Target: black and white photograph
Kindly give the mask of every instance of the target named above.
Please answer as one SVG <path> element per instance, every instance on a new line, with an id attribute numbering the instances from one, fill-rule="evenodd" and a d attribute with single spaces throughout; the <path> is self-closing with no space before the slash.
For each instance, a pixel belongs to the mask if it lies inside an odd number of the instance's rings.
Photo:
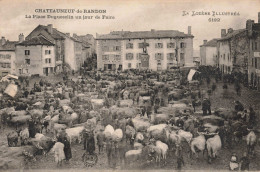
<path id="1" fill-rule="evenodd" d="M 260 0 L 74 0 L 0 0 L 0 171 L 119 171 L 124 170 L 139 171 L 160 170 L 181 171 L 260 171 L 260 31 Z"/>

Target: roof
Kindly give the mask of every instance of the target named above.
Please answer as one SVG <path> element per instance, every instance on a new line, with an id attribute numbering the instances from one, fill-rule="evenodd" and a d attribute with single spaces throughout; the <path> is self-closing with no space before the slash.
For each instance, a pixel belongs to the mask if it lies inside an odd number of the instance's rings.
<path id="1" fill-rule="evenodd" d="M 236 35 L 237 35 L 247 30 L 245 29 L 239 29 L 237 30 L 232 30 L 234 31 L 230 33 L 226 33 L 228 34 L 224 37 L 217 40 L 218 41 L 222 41 L 227 40 L 235 36 Z"/>
<path id="2" fill-rule="evenodd" d="M 0 46 L 0 51 L 15 51 L 15 45 L 19 42 L 15 41 L 6 41 L 6 43 L 4 45 Z"/>
<path id="3" fill-rule="evenodd" d="M 204 46 L 205 47 L 217 47 L 217 40 L 219 40 L 215 38 L 211 40 L 206 43 L 207 44 L 200 45 L 200 47 Z"/>
<path id="4" fill-rule="evenodd" d="M 35 37 L 31 38 L 33 39 L 27 40 L 26 40 L 16 45 L 22 45 L 26 46 L 35 45 L 42 45 L 53 46 L 54 44 L 46 39 L 42 36 L 39 36 Z"/>
<path id="5" fill-rule="evenodd" d="M 48 32 L 48 27 L 43 25 L 38 25 L 28 36 L 35 31 L 42 30 L 46 31 L 53 39 L 60 39 L 64 40 L 65 38 L 69 38 L 76 42 L 82 42 L 72 37 L 67 35 L 64 33 L 60 31 L 55 28 L 52 29 L 52 33 Z"/>
<path id="6" fill-rule="evenodd" d="M 186 34 L 183 32 L 182 32 L 175 30 L 154 30 L 150 31 L 137 31 L 133 32 L 127 31 L 114 31 L 109 33 L 111 34 L 97 35 L 97 40 L 108 39 L 137 39 L 144 38 L 148 39 L 155 38 L 170 38 L 181 37 L 185 37 L 185 38 L 189 37 L 193 38 L 194 36 L 190 34 Z"/>

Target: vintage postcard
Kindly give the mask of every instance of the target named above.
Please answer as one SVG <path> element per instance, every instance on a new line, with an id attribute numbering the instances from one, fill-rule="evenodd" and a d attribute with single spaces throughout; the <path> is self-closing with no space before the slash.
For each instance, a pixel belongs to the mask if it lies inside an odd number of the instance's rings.
<path id="1" fill-rule="evenodd" d="M 260 171 L 260 5 L 260 0 L 99 0 L 0 0 L 0 171 L 26 170 L 39 171 L 63 170 L 74 171 L 132 170 L 136 171 L 157 170 L 188 171 Z"/>

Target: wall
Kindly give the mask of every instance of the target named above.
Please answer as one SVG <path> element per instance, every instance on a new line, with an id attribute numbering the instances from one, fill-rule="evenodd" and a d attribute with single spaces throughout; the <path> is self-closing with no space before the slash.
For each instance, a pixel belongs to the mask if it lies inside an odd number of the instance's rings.
<path id="1" fill-rule="evenodd" d="M 43 75 L 42 56 L 42 46 L 40 45 L 34 46 L 30 46 L 24 47 L 26 46 L 17 45 L 16 48 L 16 74 L 19 75 L 32 75 L 36 74 Z M 30 65 L 28 65 L 25 63 L 25 59 L 28 59 L 26 58 L 30 59 Z M 30 50 L 30 55 L 25 55 L 25 50 Z M 22 74 L 19 73 L 19 69 L 22 69 Z M 27 71 L 28 69 L 28 73 Z"/>
<path id="2" fill-rule="evenodd" d="M 217 53 L 217 47 L 201 46 L 203 47 L 200 47 L 201 64 L 202 65 L 215 66 L 217 63 L 216 59 Z"/>
<path id="3" fill-rule="evenodd" d="M 42 67 L 44 68 L 48 67 L 48 68 L 52 67 L 53 69 L 55 66 L 55 50 L 54 46 L 43 46 L 42 49 L 42 53 L 41 51 L 42 55 Z M 47 54 L 46 56 L 45 51 L 46 50 L 50 50 L 51 52 L 51 54 Z M 47 63 L 46 64 L 45 59 L 51 59 L 51 63 Z"/>
<path id="4" fill-rule="evenodd" d="M 74 44 L 75 60 L 75 69 L 73 70 L 77 70 L 75 71 L 79 70 L 83 63 L 83 59 L 82 48 L 82 43 L 78 42 L 75 41 Z"/>
<path id="5" fill-rule="evenodd" d="M 114 64 L 116 65 L 116 69 L 118 69 L 119 65 L 121 65 L 124 57 L 123 56 L 123 41 L 119 40 L 97 40 L 97 68 L 100 69 L 104 69 L 104 65 L 107 64 Z M 119 46 L 121 50 L 122 51 L 114 51 L 113 48 L 115 46 Z M 102 59 L 103 55 L 108 55 L 109 57 L 109 59 L 108 60 L 104 60 Z M 104 48 L 105 47 L 109 47 L 109 50 L 105 51 Z M 120 56 L 120 58 L 116 59 L 115 56 L 116 55 Z"/>
<path id="6" fill-rule="evenodd" d="M 219 66 L 220 70 L 224 73 L 231 73 L 233 67 L 231 55 L 230 57 L 230 46 L 229 41 L 219 41 L 218 44 L 219 61 Z M 229 66 L 229 71 L 228 69 Z M 229 59 L 228 57 L 229 55 Z"/>
<path id="7" fill-rule="evenodd" d="M 66 38 L 65 41 L 65 63 L 69 64 L 72 70 L 76 70 L 75 56 L 74 49 L 74 41 L 72 39 L 68 38 Z"/>
<path id="8" fill-rule="evenodd" d="M 2 75 L 7 73 L 5 72 L 11 73 L 9 74 L 13 74 L 17 73 L 15 71 L 15 51 L 0 51 L 0 76 L 4 76 Z M 7 63 L 10 64 L 10 69 L 9 66 L 3 65 L 7 67 L 4 68 L 1 64 L 3 63 Z"/>
<path id="9" fill-rule="evenodd" d="M 143 43 L 145 39 L 128 39 L 126 40 L 97 40 L 97 56 L 98 60 L 97 65 L 99 70 L 99 68 L 103 69 L 105 64 L 109 63 L 114 64 L 118 67 L 119 64 L 122 64 L 122 70 L 129 69 L 127 64 L 131 63 L 131 68 L 138 68 L 138 64 L 142 62 L 138 59 L 138 54 L 143 52 L 143 48 L 139 48 L 139 43 Z M 162 39 L 146 39 L 146 43 L 150 44 L 147 48 L 147 53 L 148 53 L 150 57 L 149 62 L 149 68 L 156 71 L 156 70 L 160 69 L 161 70 L 166 70 L 167 68 L 167 63 L 170 62 L 174 64 L 172 65 L 177 65 L 177 61 L 175 60 L 171 61 L 167 60 L 167 54 L 170 53 L 174 53 L 174 60 L 175 58 L 175 49 L 177 43 L 179 48 L 178 52 L 178 56 L 179 62 L 180 63 L 180 53 L 184 53 L 185 63 L 185 64 L 178 64 L 180 65 L 191 66 L 195 65 L 193 63 L 193 39 L 191 38 L 181 39 L 177 40 L 168 38 L 164 38 Z M 121 61 L 109 60 L 111 61 L 104 62 L 102 59 L 102 55 L 121 55 Z M 112 51 L 104 52 L 101 48 L 105 46 L 109 46 L 111 47 L 116 46 L 120 46 L 121 47 L 121 51 L 115 52 L 117 51 Z M 155 54 L 157 53 L 163 53 L 163 60 L 161 60 L 161 65 L 159 66 L 157 65 L 157 61 L 155 58 Z M 133 53 L 133 59 L 131 60 L 126 60 L 126 54 L 128 53 Z M 134 48 L 130 49 L 126 49 L 126 47 L 127 43 L 132 43 Z M 163 44 L 163 48 L 155 48 L 155 43 L 161 43 Z M 175 47 L 173 48 L 167 48 L 167 43 L 174 43 Z M 180 48 L 180 44 L 181 42 L 185 43 L 187 47 L 183 48 Z"/>

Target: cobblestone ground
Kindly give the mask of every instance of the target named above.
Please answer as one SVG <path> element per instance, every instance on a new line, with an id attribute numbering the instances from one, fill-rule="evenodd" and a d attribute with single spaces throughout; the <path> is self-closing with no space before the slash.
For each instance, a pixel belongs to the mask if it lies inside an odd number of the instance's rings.
<path id="1" fill-rule="evenodd" d="M 240 143 L 236 144 L 230 149 L 223 148 L 219 153 L 218 158 L 211 163 L 213 164 L 208 164 L 206 154 L 203 158 L 201 153 L 199 159 L 193 158 L 192 160 L 189 156 L 189 152 L 188 145 L 184 145 L 184 157 L 185 165 L 182 170 L 211 170 L 209 171 L 218 170 L 228 170 L 229 163 L 231 155 L 233 152 L 237 153 L 238 157 L 241 158 L 243 152 L 246 151 L 246 144 L 243 139 Z M 258 113 L 260 109 L 260 93 L 256 91 L 249 90 L 243 86 L 241 96 L 237 96 L 234 90 L 234 86 L 229 84 L 228 90 L 224 91 L 222 90 L 223 83 L 218 83 L 216 91 L 210 96 L 212 106 L 212 110 L 220 107 L 229 108 L 234 108 L 234 100 L 240 100 L 247 109 L 250 105 L 254 107 Z M 72 158 L 70 162 L 64 163 L 62 167 L 57 167 L 54 161 L 53 155 L 49 154 L 46 156 L 36 156 L 37 161 L 29 163 L 28 167 L 31 169 L 79 169 L 83 170 L 88 168 L 83 165 L 82 156 L 84 152 L 82 145 L 75 143 L 71 145 L 72 149 Z M 154 164 L 152 164 L 140 167 L 138 163 L 131 165 L 127 168 L 123 167 L 120 169 L 168 169 L 176 169 L 176 159 L 174 153 L 170 152 L 168 155 L 167 162 L 165 166 L 157 166 Z M 256 155 L 250 159 L 250 170 L 260 170 L 260 148 L 258 144 L 256 147 Z M 94 170 L 110 169 L 107 164 L 106 154 L 103 153 L 99 155 L 98 163 L 94 167 L 88 169 Z M 7 152 L 10 148 L 7 147 L 6 137 L 6 132 L 1 132 L 0 138 L 1 140 L 1 145 L 6 145 L 4 146 Z M 200 90 L 206 90 L 207 86 L 203 85 Z M 15 168 L 19 168 L 18 164 Z M 1 153 L 0 159 L 2 155 Z M 258 136 L 259 139 L 259 133 Z"/>

